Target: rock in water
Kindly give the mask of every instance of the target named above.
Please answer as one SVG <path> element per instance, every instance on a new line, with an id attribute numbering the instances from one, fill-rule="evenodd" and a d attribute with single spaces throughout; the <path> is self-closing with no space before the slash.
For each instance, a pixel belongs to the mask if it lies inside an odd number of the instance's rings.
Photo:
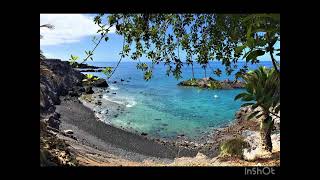
<path id="1" fill-rule="evenodd" d="M 67 134 L 70 135 L 74 134 L 72 130 L 68 129 L 69 130 L 66 130 L 63 132 Z"/>
<path id="2" fill-rule="evenodd" d="M 143 133 L 145 132 L 141 133 L 142 136 L 146 136 L 147 134 L 148 133 Z"/>
<path id="3" fill-rule="evenodd" d="M 108 87 L 109 86 L 106 81 L 105 79 L 99 79 L 93 82 L 93 86 L 98 87 Z"/>

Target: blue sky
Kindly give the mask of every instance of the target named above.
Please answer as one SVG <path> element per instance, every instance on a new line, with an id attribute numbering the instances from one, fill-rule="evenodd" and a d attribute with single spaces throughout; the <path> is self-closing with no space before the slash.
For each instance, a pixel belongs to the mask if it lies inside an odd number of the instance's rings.
<path id="1" fill-rule="evenodd" d="M 92 39 L 98 29 L 98 26 L 94 24 L 93 19 L 95 15 L 91 14 L 40 14 L 40 25 L 49 23 L 54 25 L 55 29 L 51 30 L 44 28 L 40 29 L 40 33 L 42 34 L 44 38 L 40 40 L 40 46 L 44 54 L 48 58 L 56 58 L 64 60 L 68 60 L 71 54 L 77 56 L 81 59 L 85 57 L 84 50 L 91 50 L 94 46 Z M 99 62 L 114 61 L 118 61 L 120 57 L 119 53 L 122 47 L 122 37 L 114 33 L 114 29 L 111 29 L 108 42 L 102 42 L 98 47 L 95 52 L 93 57 L 95 61 Z M 259 58 L 259 60 L 264 61 L 270 61 L 270 55 L 265 55 Z M 281 46 L 279 42 L 275 45 L 277 49 Z M 148 61 L 145 57 L 141 57 L 141 61 Z M 122 60 L 125 61 L 133 61 L 128 58 Z M 277 55 L 278 60 L 281 59 Z"/>

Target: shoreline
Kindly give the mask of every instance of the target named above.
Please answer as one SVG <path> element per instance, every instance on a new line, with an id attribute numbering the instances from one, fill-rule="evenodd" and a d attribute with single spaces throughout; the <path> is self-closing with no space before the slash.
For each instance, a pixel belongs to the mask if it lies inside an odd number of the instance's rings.
<path id="1" fill-rule="evenodd" d="M 107 124 L 99 120 L 91 109 L 83 105 L 77 98 L 67 97 L 61 97 L 61 104 L 56 106 L 56 112 L 60 114 L 61 124 L 59 129 L 63 130 L 71 129 L 74 133 L 74 137 L 79 141 L 81 141 L 90 146 L 103 151 L 113 151 L 113 153 L 124 154 L 136 153 L 141 155 L 163 159 L 173 159 L 177 157 L 179 151 L 179 157 L 185 156 L 188 157 L 195 157 L 198 151 L 181 147 L 180 148 L 167 144 L 162 144 L 149 139 L 140 135 L 117 128 Z M 128 159 L 134 159 L 139 161 L 139 158 L 135 158 L 132 154 Z M 127 153 L 119 153 L 119 149 L 123 150 Z"/>
<path id="2" fill-rule="evenodd" d="M 98 113 L 94 107 L 95 102 L 102 98 L 101 94 L 104 88 L 95 88 L 95 92 L 90 104 L 78 97 L 62 96 L 60 105 L 56 105 L 56 112 L 60 114 L 61 123 L 60 128 L 61 132 L 68 130 L 73 130 L 73 139 L 63 134 L 58 134 L 59 138 L 64 140 L 70 145 L 70 149 L 76 156 L 80 164 L 86 166 L 122 166 L 122 164 L 126 166 L 168 166 L 180 164 L 184 166 L 187 161 L 196 161 L 204 157 L 203 163 L 207 165 L 212 165 L 216 166 L 223 165 L 223 159 L 219 154 L 219 148 L 221 143 L 227 140 L 240 137 L 252 144 L 251 149 L 255 150 L 258 137 L 259 121 L 247 121 L 242 119 L 246 116 L 241 113 L 247 110 L 241 109 L 237 112 L 234 120 L 219 128 L 216 128 L 205 137 L 203 143 L 188 141 L 182 139 L 178 139 L 170 141 L 158 141 L 153 138 L 116 127 L 106 123 L 97 117 Z M 108 105 L 108 109 L 113 108 L 113 111 L 109 111 L 111 119 L 114 113 L 119 113 L 119 109 L 116 102 L 111 108 L 110 104 L 104 104 L 103 102 L 95 107 L 104 108 L 103 104 Z M 277 158 L 280 148 L 278 143 L 270 161 L 279 165 L 279 160 L 273 162 L 272 158 Z M 253 163 L 243 159 L 240 163 Z M 271 138 L 280 138 L 280 134 L 276 136 Z M 251 156 L 249 151 L 247 157 Z M 230 159 L 230 162 L 237 163 Z M 240 119 L 238 114 L 240 113 Z"/>
<path id="3" fill-rule="evenodd" d="M 108 89 L 98 88 L 94 88 L 94 94 L 83 95 L 70 101 L 70 97 L 62 97 L 62 104 L 57 106 L 57 112 L 61 114 L 62 121 L 61 128 L 63 130 L 71 129 L 75 131 L 75 137 L 85 144 L 105 152 L 110 152 L 133 160 L 140 161 L 142 160 L 141 155 L 153 159 L 173 159 L 179 157 L 195 157 L 199 152 L 211 158 L 215 157 L 219 155 L 219 146 L 222 141 L 242 134 L 238 131 L 243 129 L 244 125 L 239 125 L 238 121 L 234 120 L 218 128 L 214 128 L 211 133 L 210 131 L 198 141 L 191 140 L 184 137 L 169 140 L 162 138 L 155 138 L 149 135 L 144 136 L 137 132 L 134 132 L 127 129 L 113 126 L 110 121 L 109 123 L 102 120 L 100 115 L 102 109 L 107 109 L 107 114 L 104 113 L 106 118 L 112 118 L 118 114 L 124 112 L 125 105 L 118 104 L 107 100 L 103 100 L 103 92 Z M 132 155 L 125 155 L 123 154 L 131 154 Z M 122 152 L 123 149 L 126 153 Z"/>
<path id="4" fill-rule="evenodd" d="M 218 156 L 218 149 L 204 147 L 209 145 L 211 143 L 207 143 L 212 139 L 212 133 L 219 129 L 221 130 L 227 128 L 235 122 L 233 120 L 227 123 L 222 124 L 218 127 L 212 129 L 212 130 L 205 133 L 197 138 L 191 138 L 184 135 L 182 136 L 178 135 L 178 136 L 174 138 L 156 137 L 148 134 L 142 135 L 145 132 L 139 132 L 135 129 L 131 129 L 115 126 L 111 123 L 111 119 L 120 114 L 125 113 L 126 106 L 122 104 L 115 103 L 115 102 L 104 99 L 103 97 L 105 90 L 98 88 L 94 88 L 94 93 L 87 95 L 82 95 L 79 99 L 82 103 L 85 106 L 92 110 L 97 118 L 102 122 L 114 127 L 133 134 L 137 135 L 154 142 L 160 143 L 167 146 L 174 146 L 178 148 L 185 148 L 190 149 L 193 151 L 201 152 L 210 157 Z M 111 95 L 113 90 L 108 90 Z M 102 111 L 107 110 L 107 113 Z"/>

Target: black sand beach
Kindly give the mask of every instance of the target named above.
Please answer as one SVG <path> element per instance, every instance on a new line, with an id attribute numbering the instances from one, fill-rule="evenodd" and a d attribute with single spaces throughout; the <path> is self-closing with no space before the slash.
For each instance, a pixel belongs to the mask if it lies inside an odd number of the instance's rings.
<path id="1" fill-rule="evenodd" d="M 179 151 L 179 157 L 185 156 L 196 156 L 197 152 L 196 150 L 180 147 L 180 148 L 167 144 L 165 145 L 154 141 L 147 138 L 109 125 L 97 119 L 93 111 L 89 108 L 85 106 L 75 97 L 61 97 L 61 104 L 56 106 L 56 110 L 61 116 L 61 130 L 71 129 L 74 133 L 74 136 L 85 144 L 103 151 L 111 152 L 119 155 L 123 155 L 130 159 L 140 160 L 145 159 L 144 155 L 159 158 L 173 159 L 178 156 Z"/>

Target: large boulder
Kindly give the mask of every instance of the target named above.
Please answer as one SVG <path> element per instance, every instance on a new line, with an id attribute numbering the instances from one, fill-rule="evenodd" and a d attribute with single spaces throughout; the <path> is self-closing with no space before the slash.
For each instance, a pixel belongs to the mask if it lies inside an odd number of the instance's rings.
<path id="1" fill-rule="evenodd" d="M 99 79 L 95 81 L 94 81 L 92 85 L 96 87 L 108 87 L 109 86 L 106 81 L 105 79 L 100 79 L 102 78 Z"/>
<path id="2" fill-rule="evenodd" d="M 56 113 L 52 113 L 54 114 L 50 116 L 47 120 L 47 124 L 51 127 L 55 129 L 59 129 L 60 123 L 61 125 L 61 120 L 58 118 L 60 118 L 60 114 Z"/>
<path id="3" fill-rule="evenodd" d="M 253 161 L 259 158 L 269 158 L 271 154 L 271 153 L 268 152 L 264 150 L 260 147 L 260 135 L 258 131 L 254 131 L 246 130 L 242 132 L 242 136 L 244 137 L 244 141 L 246 141 L 249 145 L 247 148 L 243 149 L 243 155 L 244 159 L 249 161 Z M 271 137 L 273 149 L 272 151 L 275 152 L 280 151 L 280 134 L 279 132 L 271 134 Z"/>

